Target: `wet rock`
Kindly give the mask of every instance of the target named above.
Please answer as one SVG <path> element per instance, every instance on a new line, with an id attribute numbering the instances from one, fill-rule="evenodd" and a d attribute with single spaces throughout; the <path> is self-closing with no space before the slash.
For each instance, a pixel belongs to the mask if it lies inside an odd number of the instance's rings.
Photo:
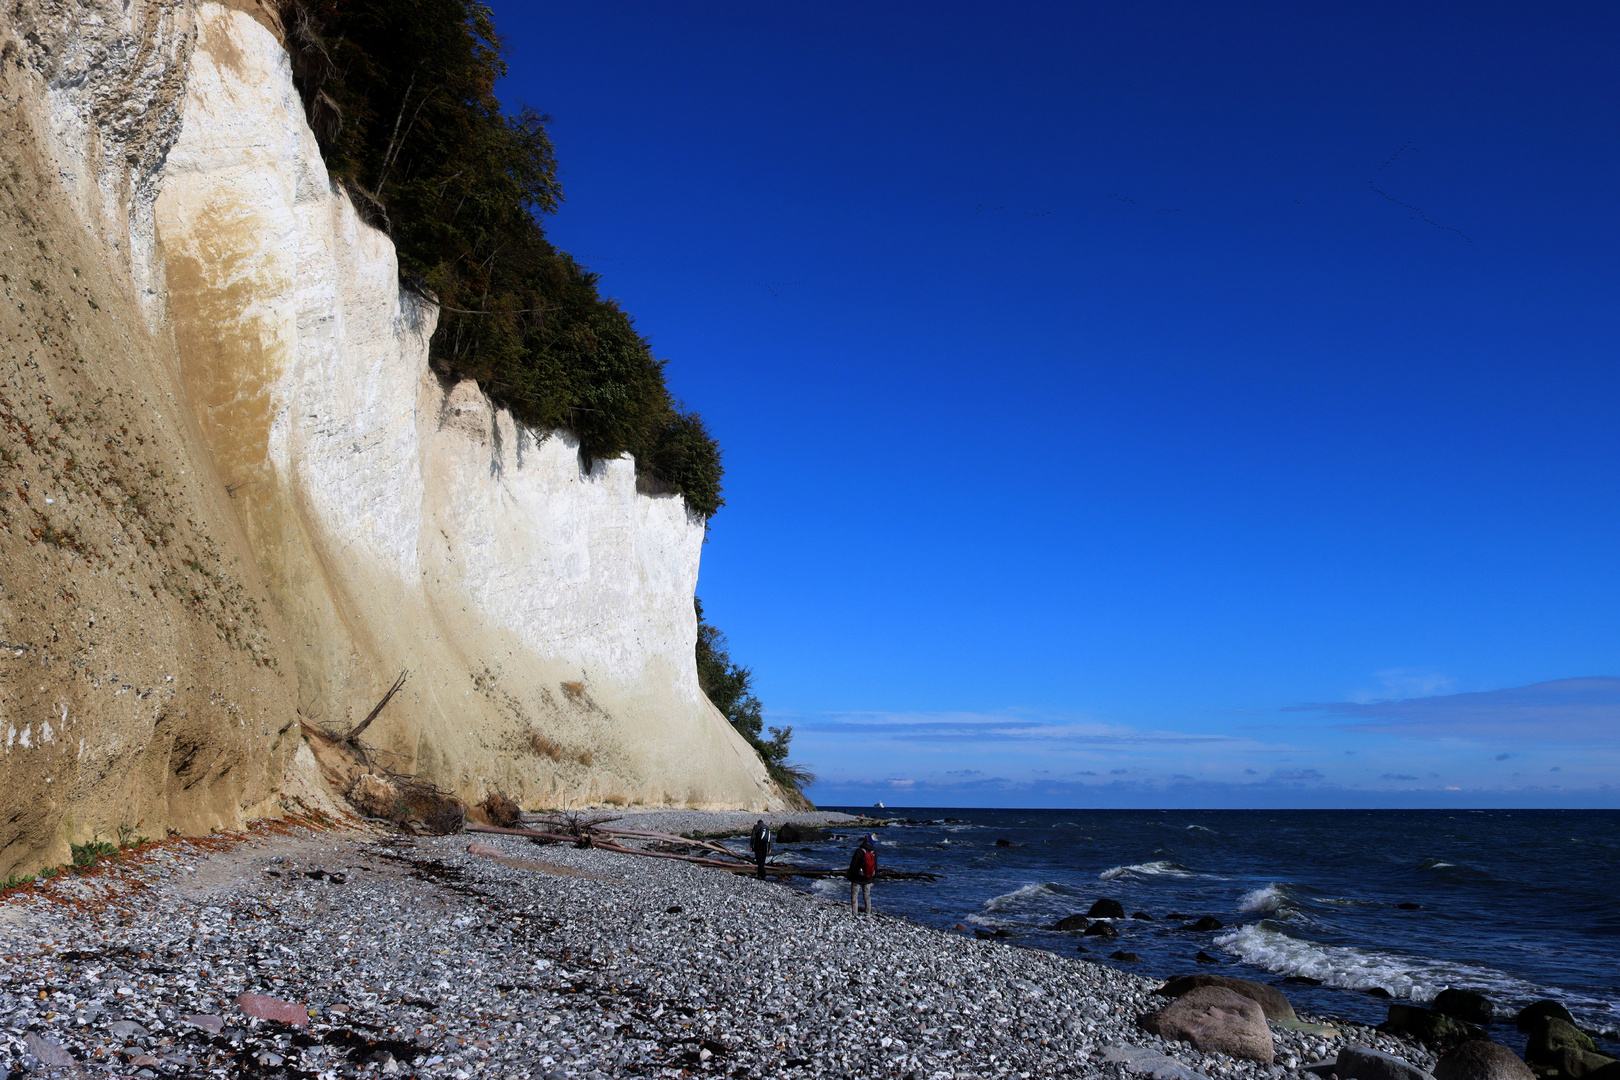
<path id="1" fill-rule="evenodd" d="M 1511 1049 L 1498 1043 L 1482 1040 L 1470 1040 L 1446 1052 L 1433 1067 L 1434 1080 L 1534 1080 L 1534 1073 Z"/>
<path id="2" fill-rule="evenodd" d="M 1222 962 L 1200 949 L 1195 956 L 1195 962 L 1202 964 L 1216 964 Z"/>
<path id="3" fill-rule="evenodd" d="M 1012 840 L 1004 838 L 999 838 L 994 842 L 994 846 L 999 847 L 1009 847 L 1007 848 L 1018 846 Z"/>
<path id="4" fill-rule="evenodd" d="M 1433 1011 L 1473 1024 L 1488 1025 L 1494 1021 L 1494 1004 L 1482 994 L 1462 989 L 1448 988 L 1437 995 L 1431 1006 Z"/>
<path id="5" fill-rule="evenodd" d="M 1140 1023 L 1144 1029 L 1163 1038 L 1188 1042 L 1204 1053 L 1218 1053 L 1270 1065 L 1274 1056 L 1274 1046 L 1271 1032 L 1260 1005 L 1251 999 L 1222 986 L 1203 986 L 1191 990 L 1163 1009 L 1142 1017 Z"/>
<path id="6" fill-rule="evenodd" d="M 1396 905 L 1397 909 L 1402 910 L 1421 910 L 1423 905 L 1413 902 L 1403 902 Z"/>
<path id="7" fill-rule="evenodd" d="M 1088 926 L 1084 932 L 1084 936 L 1096 937 L 1110 940 L 1118 937 L 1120 932 L 1111 924 L 1104 921 L 1097 921 Z"/>
<path id="8" fill-rule="evenodd" d="M 1152 915 L 1144 911 L 1136 911 L 1130 917 L 1135 920 L 1148 921 L 1154 920 Z"/>
<path id="9" fill-rule="evenodd" d="M 783 824 L 777 831 L 777 842 L 785 844 L 807 843 L 825 841 L 834 839 L 834 834 L 822 829 L 789 821 Z"/>
<path id="10" fill-rule="evenodd" d="M 1294 1008 L 1282 992 L 1271 986 L 1253 981 L 1212 974 L 1195 974 L 1171 979 L 1154 991 L 1158 995 L 1174 998 L 1180 998 L 1195 989 L 1208 986 L 1223 987 L 1250 999 L 1260 1005 L 1267 1019 L 1292 1022 L 1298 1020 Z"/>
<path id="11" fill-rule="evenodd" d="M 1109 955 L 1109 958 L 1120 962 L 1135 963 L 1140 961 L 1140 957 L 1136 953 L 1119 950 Z"/>
<path id="12" fill-rule="evenodd" d="M 1345 1046 L 1337 1055 L 1334 1071 L 1341 1080 L 1433 1080 L 1429 1073 L 1402 1058 L 1365 1046 Z"/>
<path id="13" fill-rule="evenodd" d="M 1553 999 L 1541 999 L 1527 1006 L 1516 1015 L 1515 1024 L 1518 1030 L 1525 1033 L 1530 1033 L 1538 1027 L 1542 1017 L 1553 1017 L 1574 1024 L 1574 1018 L 1562 1004 Z"/>
<path id="14" fill-rule="evenodd" d="M 1084 915 L 1074 914 L 1060 920 L 1051 928 L 1056 931 L 1083 931 L 1087 929 L 1091 921 Z"/>
<path id="15" fill-rule="evenodd" d="M 1124 906 L 1117 900 L 1104 898 L 1096 900 L 1086 914 L 1093 919 L 1103 918 L 1125 918 Z"/>
<path id="16" fill-rule="evenodd" d="M 1620 1062 L 1613 1058 L 1600 1054 L 1566 1047 L 1559 1051 L 1557 1057 L 1560 1076 L 1577 1080 L 1584 1080 L 1588 1078 L 1601 1077 L 1605 1080 L 1613 1076 L 1620 1076 Z"/>
<path id="17" fill-rule="evenodd" d="M 264 995 L 252 993 L 244 993 L 235 1000 L 237 1005 L 246 1016 L 276 1021 L 294 1026 L 308 1026 L 309 1017 L 305 1006 Z"/>
<path id="18" fill-rule="evenodd" d="M 1221 921 L 1212 916 L 1207 915 L 1197 920 L 1193 925 L 1192 928 L 1199 931 L 1213 931 L 1223 929 L 1224 925 Z"/>
<path id="19" fill-rule="evenodd" d="M 1433 1047 L 1449 1048 L 1467 1040 L 1488 1038 L 1482 1030 L 1452 1017 L 1418 1006 L 1397 1003 L 1391 1005 L 1384 1029 L 1412 1036 Z"/>
<path id="20" fill-rule="evenodd" d="M 1573 1024 L 1551 1015 L 1544 1015 L 1531 1028 L 1527 1042 L 1526 1059 L 1533 1063 L 1551 1067 L 1558 1067 L 1560 1051 L 1567 1049 L 1595 1053 L 1597 1048 L 1592 1039 Z"/>
<path id="21" fill-rule="evenodd" d="M 1293 984 L 1313 986 L 1317 986 L 1322 985 L 1322 980 L 1307 976 L 1293 975 L 1285 977 L 1283 981 L 1288 984 Z"/>
<path id="22" fill-rule="evenodd" d="M 1388 999 L 1392 997 L 1389 991 L 1379 986 L 1374 986 L 1366 989 L 1364 992 L 1373 997 Z"/>

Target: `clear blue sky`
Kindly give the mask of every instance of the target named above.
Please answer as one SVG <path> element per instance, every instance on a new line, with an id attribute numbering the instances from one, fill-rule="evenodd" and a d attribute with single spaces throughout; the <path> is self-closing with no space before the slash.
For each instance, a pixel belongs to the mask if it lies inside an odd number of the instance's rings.
<path id="1" fill-rule="evenodd" d="M 725 447 L 727 505 L 713 521 L 699 592 L 777 723 L 792 722 L 819 801 L 933 805 L 1620 805 L 1620 683 L 1532 684 L 1620 674 L 1620 503 L 1616 357 L 1620 236 L 1620 6 L 1396 3 L 1330 4 L 494 4 L 512 62 L 501 96 L 551 113 L 567 202 L 547 226 L 555 241 L 601 273 Z"/>

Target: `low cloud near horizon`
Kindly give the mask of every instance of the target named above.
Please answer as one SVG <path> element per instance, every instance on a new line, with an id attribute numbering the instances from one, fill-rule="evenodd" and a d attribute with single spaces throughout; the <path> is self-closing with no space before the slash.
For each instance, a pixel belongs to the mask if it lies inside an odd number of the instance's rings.
<path id="1" fill-rule="evenodd" d="M 794 758 L 809 763 L 821 777 L 809 795 L 828 804 L 863 804 L 887 798 L 916 806 L 1101 806 L 1140 807 L 1620 806 L 1620 684 L 1620 678 L 1592 677 L 1557 680 L 1508 689 L 1379 700 L 1295 704 L 1276 710 L 1280 724 L 1169 724 L 1147 728 L 1024 711 L 995 714 L 856 713 L 771 716 L 795 726 Z"/>

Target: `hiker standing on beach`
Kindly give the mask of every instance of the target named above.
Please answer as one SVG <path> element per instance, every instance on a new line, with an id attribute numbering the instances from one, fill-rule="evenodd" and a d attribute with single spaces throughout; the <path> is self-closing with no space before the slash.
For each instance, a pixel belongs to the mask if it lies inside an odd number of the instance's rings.
<path id="1" fill-rule="evenodd" d="M 750 841 L 750 846 L 755 858 L 758 878 L 762 880 L 766 878 L 765 867 L 767 858 L 771 852 L 772 844 L 770 829 L 761 818 L 753 828 Z"/>
<path id="2" fill-rule="evenodd" d="M 876 874 L 875 834 L 868 834 L 854 851 L 847 875 L 851 885 L 851 900 L 852 914 L 860 914 L 860 903 L 864 901 L 866 914 L 872 914 L 871 897 L 871 886 Z"/>

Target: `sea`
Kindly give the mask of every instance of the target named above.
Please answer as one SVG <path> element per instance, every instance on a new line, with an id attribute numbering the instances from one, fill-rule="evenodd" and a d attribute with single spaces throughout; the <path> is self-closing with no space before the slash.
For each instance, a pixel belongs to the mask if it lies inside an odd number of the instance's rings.
<path id="1" fill-rule="evenodd" d="M 1620 1048 L 1620 811 L 1165 810 L 1159 811 L 824 807 L 893 821 L 877 832 L 880 866 L 938 875 L 936 881 L 880 882 L 874 889 L 877 910 L 960 933 L 1005 931 L 1002 944 L 1072 955 L 1156 978 L 1202 971 L 1267 982 L 1284 991 L 1299 1011 L 1371 1024 L 1386 1020 L 1391 999 L 1426 1003 L 1447 986 L 1482 992 L 1508 1021 L 1493 1027 L 1492 1036 L 1524 1051 L 1511 1014 L 1535 999 L 1556 998 L 1616 1057 Z M 1114 922 L 1120 937 L 1108 941 L 1051 929 L 1064 916 L 1085 913 L 1101 897 L 1119 901 L 1128 917 Z M 859 831 L 842 829 L 834 841 L 779 846 L 780 859 L 844 867 Z M 847 898 L 843 880 L 809 886 Z M 1189 928 L 1206 915 L 1221 923 L 1218 929 Z M 1109 958 L 1115 952 L 1136 954 L 1134 962 Z"/>

